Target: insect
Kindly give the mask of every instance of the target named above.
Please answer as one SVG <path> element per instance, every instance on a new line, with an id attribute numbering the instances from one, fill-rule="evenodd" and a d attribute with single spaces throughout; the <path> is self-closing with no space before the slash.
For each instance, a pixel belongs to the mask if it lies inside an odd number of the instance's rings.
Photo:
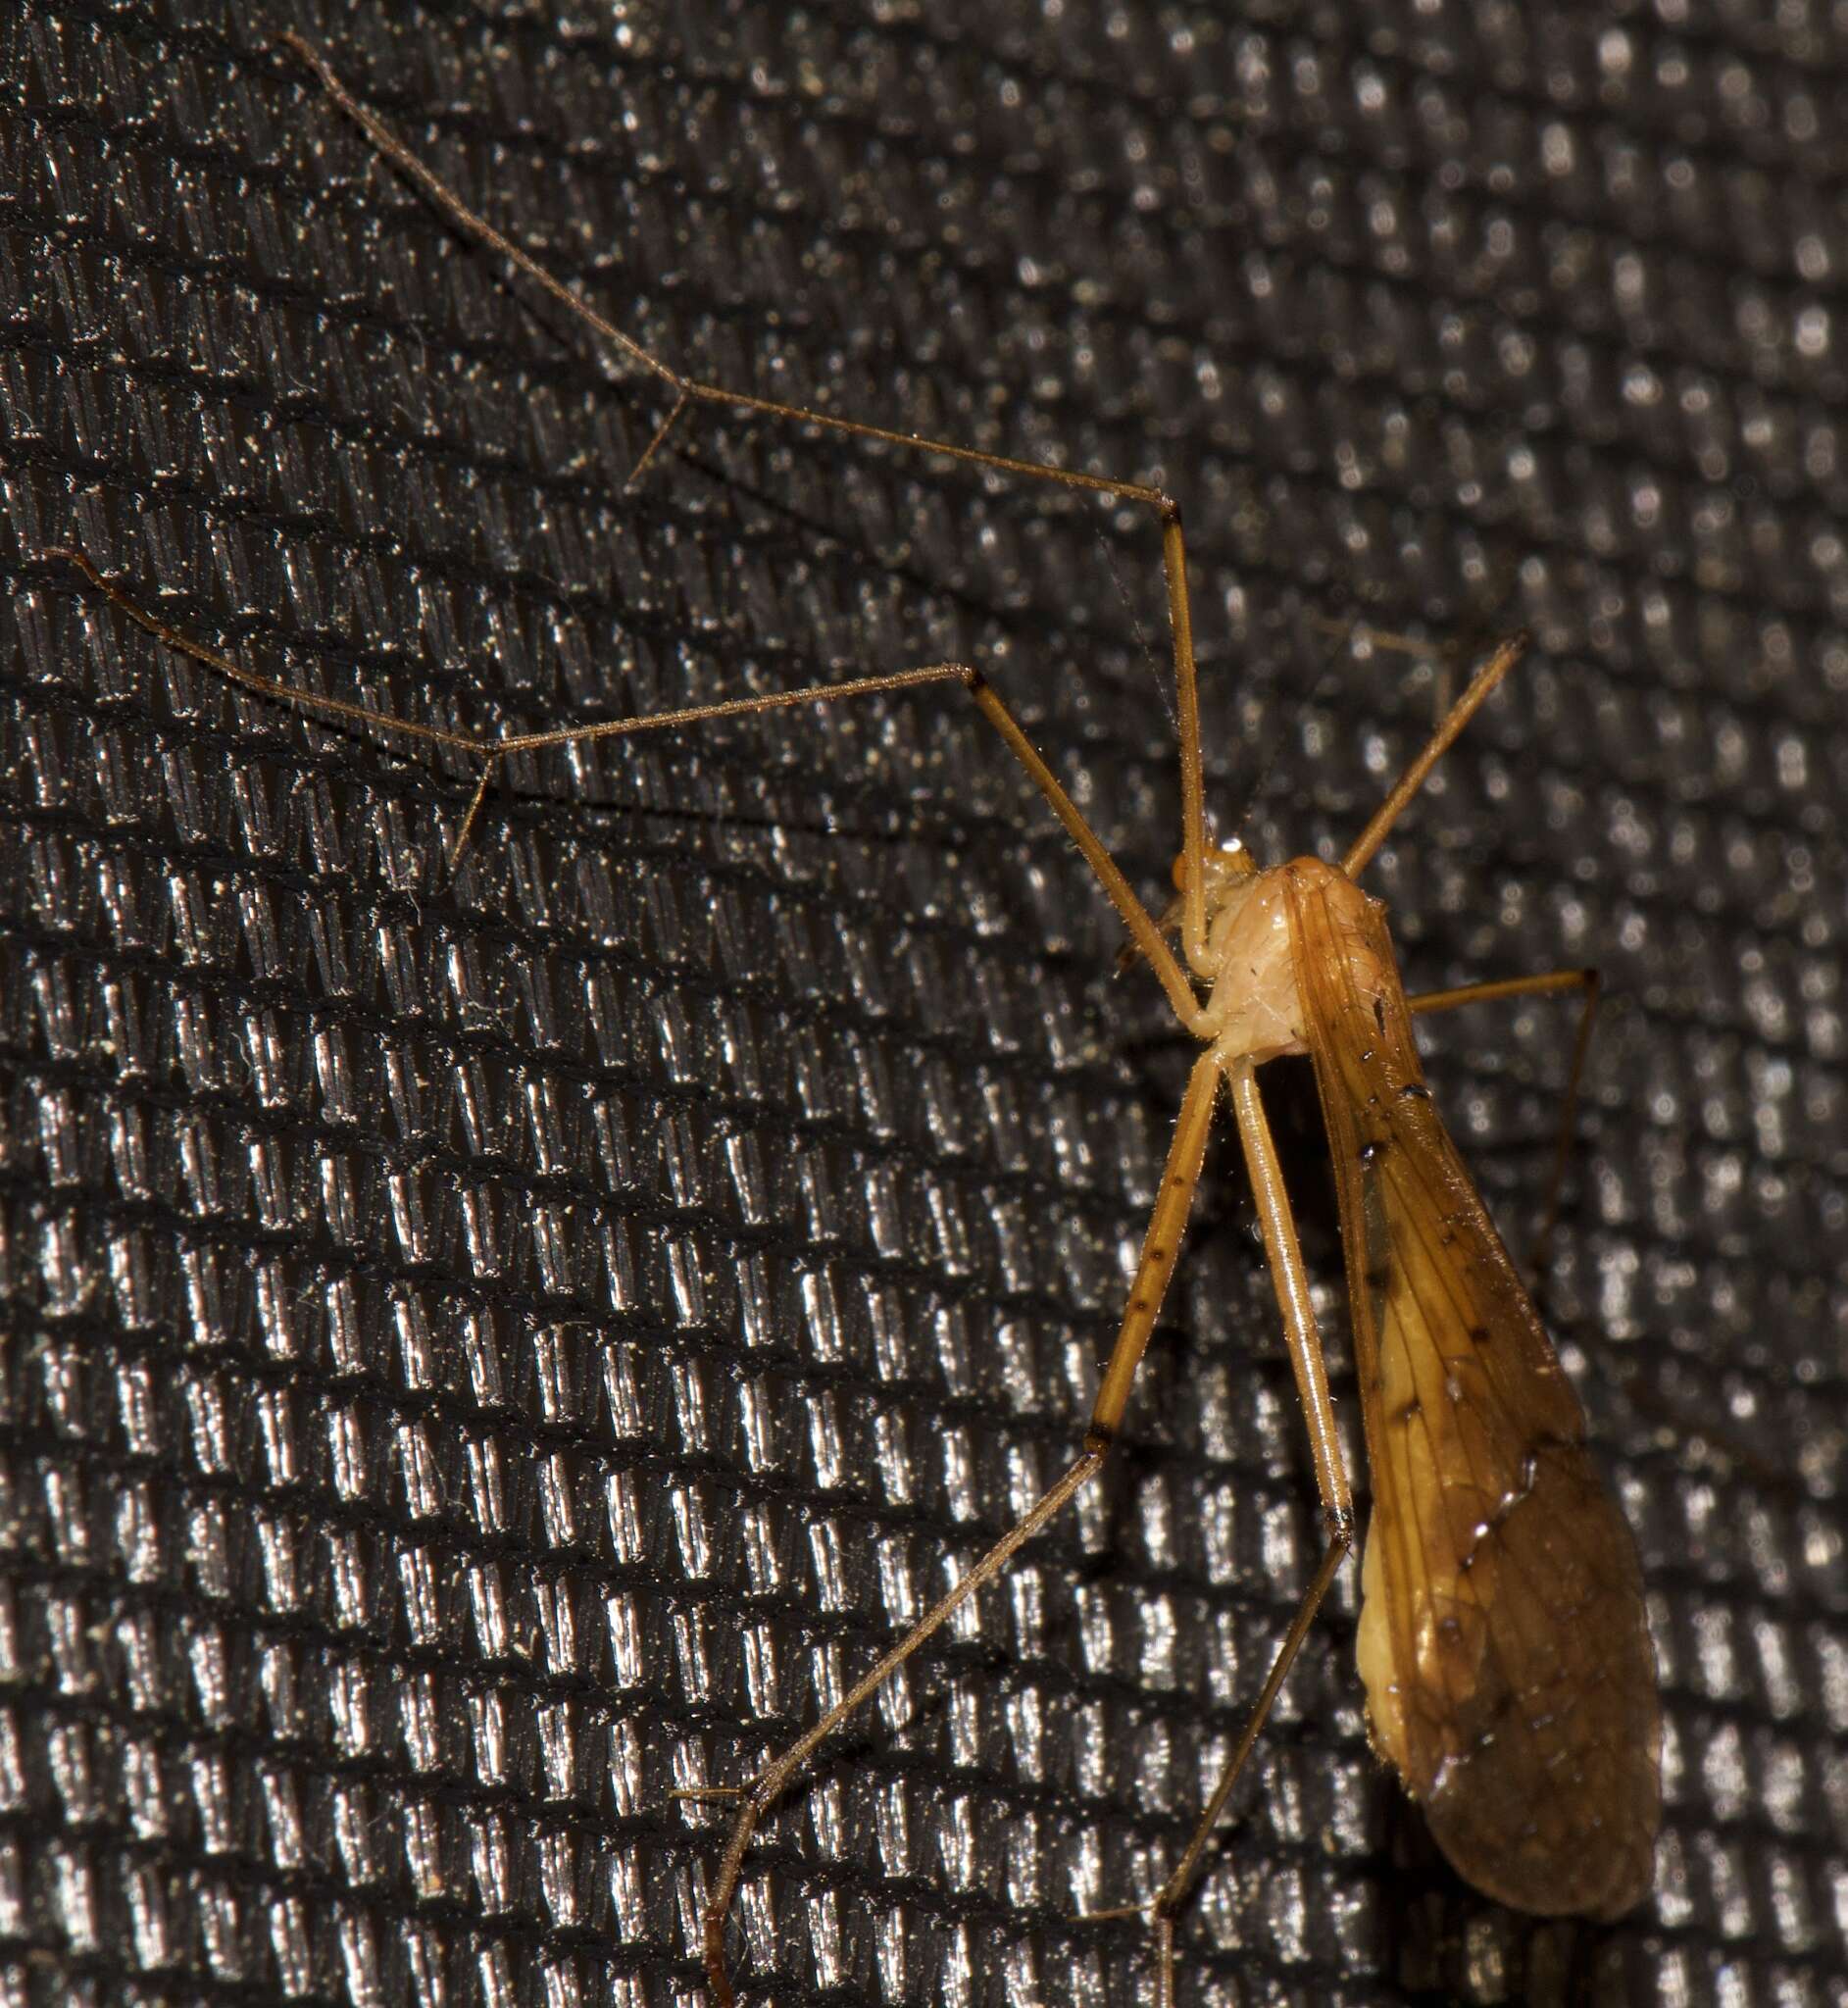
<path id="1" fill-rule="evenodd" d="M 757 1825 L 819 1746 L 1103 1469 L 1176 1260 L 1213 1118 L 1224 1096 L 1240 1136 L 1306 1416 L 1329 1543 L 1191 1844 L 1152 1902 L 1164 1990 L 1172 1993 L 1174 1918 L 1265 1717 L 1355 1533 L 1353 1507 L 1299 1247 L 1255 1077 L 1265 1059 L 1305 1050 L 1316 1066 L 1335 1172 L 1375 1504 L 1363 1572 L 1362 1669 L 1376 1741 L 1421 1800 L 1458 1868 L 1497 1896 L 1535 1910 L 1616 1915 L 1647 1888 L 1658 1795 L 1655 1685 L 1633 1548 L 1587 1463 L 1580 1416 L 1518 1279 L 1430 1106 L 1409 1028 L 1414 1008 L 1583 986 L 1573 972 L 1406 1000 L 1379 914 L 1353 883 L 1446 749 L 1518 658 L 1515 644 L 1496 650 L 1335 869 L 1309 858 L 1262 872 L 1241 848 L 1209 846 L 1184 547 L 1177 511 L 1156 490 L 921 440 L 678 376 L 600 318 L 433 181 L 304 43 L 290 42 L 385 155 L 473 230 L 670 388 L 674 402 L 636 471 L 646 467 L 691 405 L 719 406 L 959 459 L 986 470 L 1146 506 L 1162 525 L 1177 698 L 1182 806 L 1177 952 L 997 694 L 972 667 L 947 663 L 764 698 L 487 742 L 304 697 L 197 647 L 127 602 L 76 553 L 72 562 L 163 638 L 265 693 L 479 759 L 479 780 L 453 846 L 466 842 L 495 773 L 509 755 L 580 739 L 939 683 L 965 688 L 1061 822 L 1111 900 L 1184 1029 L 1201 1041 L 1139 1266 L 1079 1455 L 1010 1532 L 804 1736 L 749 1784 L 709 1790 L 739 1805 L 705 1918 L 706 1953 L 715 1998 L 730 2000 L 724 1929 Z"/>

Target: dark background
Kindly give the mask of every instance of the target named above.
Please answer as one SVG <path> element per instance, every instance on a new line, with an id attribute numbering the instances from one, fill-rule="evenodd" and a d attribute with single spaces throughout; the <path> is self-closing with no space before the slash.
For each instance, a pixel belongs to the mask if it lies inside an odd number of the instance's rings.
<path id="1" fill-rule="evenodd" d="M 1654 1901 L 1617 1929 L 1531 1924 L 1460 1886 L 1367 1751 L 1352 1662 L 1353 1570 L 1302 1661 L 1181 1937 L 1185 2001 L 1838 2003 L 1848 2000 L 1848 1621 L 1840 1512 L 1848 1145 L 1842 1103 L 1848 449 L 1841 27 L 1823 7 L 1412 7 L 297 8 L 10 6 L 0 192 L 0 1962 L 14 1999 L 664 2004 L 697 1997 L 696 1909 L 721 1824 L 667 1802 L 675 1785 L 746 1777 L 1058 1468 L 1091 1398 L 1187 1057 L 1075 858 L 962 701 L 901 700 L 583 751 L 510 776 L 459 876 L 442 869 L 469 778 L 243 695 L 169 656 L 35 554 L 60 539 L 270 674 L 485 730 L 611 715 L 959 654 L 987 664 L 1151 900 L 1176 840 L 1155 537 L 1132 515 L 765 427 L 690 426 L 636 494 L 623 480 L 661 407 L 399 186 L 268 37 L 293 22 L 461 187 L 629 328 L 689 368 L 907 427 L 1170 484 L 1189 515 L 1214 802 L 1266 852 L 1346 840 L 1428 725 L 1458 667 L 1342 646 L 1324 625 L 1357 616 L 1461 645 L 1523 625 L 1537 644 L 1374 870 L 1418 985 L 1595 960 L 1611 990 L 1547 1299 L 1642 1549 L 1665 1685 L 1667 1810 Z M 1175 1852 L 1318 1550 L 1314 1487 L 1249 1216 L 1223 1150 L 1113 1478 L 788 1797 L 733 1920 L 738 1965 L 788 2002 L 1124 2003 L 1149 1997 L 1144 1934 L 1071 1918 L 1146 1891 Z M 1434 1023 L 1432 1080 L 1518 1246 L 1537 1207 L 1569 1047 L 1564 1012 L 1540 1005 Z M 1286 1077 L 1277 1095 L 1332 1338 L 1345 1316 L 1310 1101 Z"/>

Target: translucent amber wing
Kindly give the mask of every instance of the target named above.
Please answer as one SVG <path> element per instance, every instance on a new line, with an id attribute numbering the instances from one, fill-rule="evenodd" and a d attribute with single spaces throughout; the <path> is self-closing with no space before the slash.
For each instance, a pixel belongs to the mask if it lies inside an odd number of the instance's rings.
<path id="1" fill-rule="evenodd" d="M 1290 869 L 1292 926 L 1307 1025 L 1336 1173 L 1374 1500 L 1364 1561 L 1359 1653 L 1375 1745 L 1393 1761 L 1457 1871 L 1494 1898 L 1529 1912 L 1620 1916 L 1649 1891 L 1660 1808 L 1658 1696 L 1634 1541 L 1585 1451 L 1582 1412 L 1425 1087 L 1382 913 L 1343 876 L 1310 862 Z"/>

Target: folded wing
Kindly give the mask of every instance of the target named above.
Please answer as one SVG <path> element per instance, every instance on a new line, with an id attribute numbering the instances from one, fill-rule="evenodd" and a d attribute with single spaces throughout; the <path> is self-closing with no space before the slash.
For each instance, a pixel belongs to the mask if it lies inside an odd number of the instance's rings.
<path id="1" fill-rule="evenodd" d="M 1424 1085 L 1383 916 L 1347 878 L 1310 861 L 1291 871 L 1291 915 L 1309 1035 L 1335 1167 L 1374 1498 L 1364 1561 L 1359 1654 L 1375 1746 L 1394 1763 L 1454 1867 L 1482 1891 L 1525 1912 L 1618 1917 L 1648 1893 L 1660 1809 L 1660 1709 L 1634 1541 L 1585 1451 L 1582 1411 Z"/>

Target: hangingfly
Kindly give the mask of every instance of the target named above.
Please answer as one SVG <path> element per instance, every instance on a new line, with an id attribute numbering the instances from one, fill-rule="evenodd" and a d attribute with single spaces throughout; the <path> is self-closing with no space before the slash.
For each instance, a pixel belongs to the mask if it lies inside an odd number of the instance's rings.
<path id="1" fill-rule="evenodd" d="M 1521 654 L 1518 640 L 1495 649 L 1337 866 L 1310 857 L 1262 871 L 1244 849 L 1207 844 L 1196 678 L 1179 510 L 1158 489 L 905 435 L 684 376 L 636 344 L 470 209 L 359 102 L 307 42 L 283 35 L 337 105 L 454 222 L 511 262 L 667 390 L 671 405 L 635 471 L 639 475 L 692 406 L 843 434 L 1149 508 L 1160 525 L 1174 668 L 1181 801 L 1176 950 L 979 669 L 950 662 L 656 716 L 487 739 L 291 689 L 199 644 L 140 607 L 77 551 L 53 551 L 162 640 L 263 695 L 476 761 L 479 778 L 449 846 L 459 856 L 508 754 L 798 704 L 956 685 L 968 692 L 1083 855 L 1183 1026 L 1200 1043 L 1129 1293 L 1079 1453 L 1014 1527 L 808 1731 L 747 1782 L 684 1793 L 736 1808 L 703 1919 L 704 1953 L 715 2002 L 731 2002 L 724 1929 L 758 1824 L 818 1748 L 1093 1478 L 1107 1461 L 1179 1251 L 1212 1120 L 1224 1096 L 1238 1131 L 1310 1437 L 1328 1543 L 1190 1842 L 1160 1890 L 1138 1904 L 1156 1929 L 1162 2001 L 1173 2001 L 1174 1914 L 1197 1877 L 1212 1831 L 1355 1531 L 1354 1510 L 1302 1255 L 1257 1081 L 1257 1067 L 1283 1053 L 1313 1060 L 1333 1166 L 1374 1504 L 1363 1561 L 1358 1655 L 1374 1747 L 1394 1766 L 1458 1872 L 1493 1898 L 1531 1912 L 1616 1917 L 1648 1892 L 1660 1809 L 1658 1698 L 1635 1546 L 1585 1447 L 1583 1418 L 1533 1307 L 1431 1100 L 1412 1032 L 1412 1015 L 1473 1001 L 1577 991 L 1585 1003 L 1572 1083 L 1574 1093 L 1596 984 L 1591 972 L 1559 971 L 1407 998 L 1381 908 L 1355 881 L 1437 761 Z"/>

